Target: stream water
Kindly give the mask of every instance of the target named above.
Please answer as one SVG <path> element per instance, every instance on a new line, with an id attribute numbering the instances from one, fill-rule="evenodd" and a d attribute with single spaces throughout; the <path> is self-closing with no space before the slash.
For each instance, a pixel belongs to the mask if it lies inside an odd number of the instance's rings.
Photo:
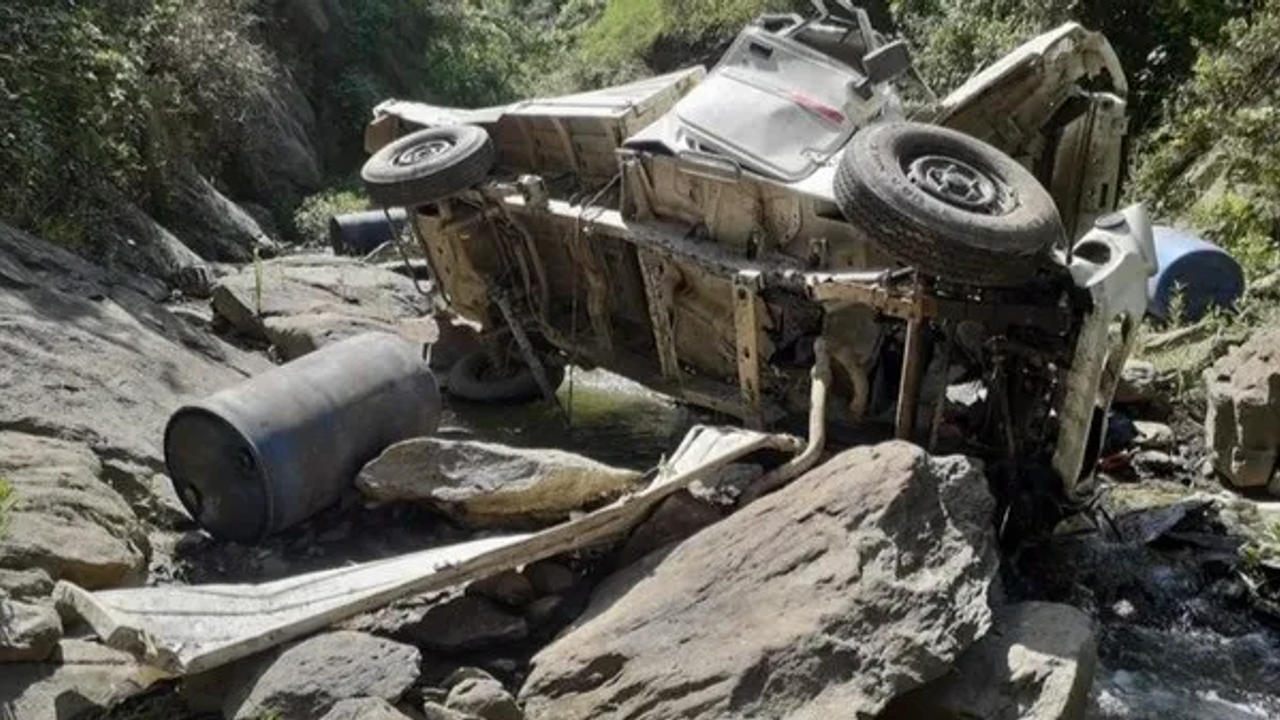
<path id="1" fill-rule="evenodd" d="M 549 447 L 575 452 L 608 464 L 644 471 L 656 465 L 662 456 L 673 451 L 691 425 L 717 421 L 712 416 L 690 406 L 682 405 L 627 379 L 600 369 L 585 371 L 573 367 L 558 390 L 559 408 L 543 401 L 521 405 L 482 405 L 451 401 L 442 418 L 440 434 L 446 437 L 465 437 L 521 447 Z"/>

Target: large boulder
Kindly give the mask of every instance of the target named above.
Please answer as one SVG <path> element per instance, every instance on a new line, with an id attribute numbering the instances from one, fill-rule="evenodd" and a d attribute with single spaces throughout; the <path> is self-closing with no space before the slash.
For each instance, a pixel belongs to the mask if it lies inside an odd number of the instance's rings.
<path id="1" fill-rule="evenodd" d="M 205 260 L 228 262 L 246 262 L 252 260 L 256 254 L 274 254 L 278 248 L 276 240 L 268 236 L 254 217 L 243 208 L 225 196 L 189 163 L 178 163 L 169 174 L 167 191 L 160 219 L 189 248 Z"/>
<path id="2" fill-rule="evenodd" d="M 571 512 L 608 502 L 637 487 L 641 473 L 609 466 L 584 457 L 560 450 L 516 448 L 493 443 L 425 437 L 406 440 L 389 447 L 360 471 L 355 484 L 369 499 L 385 502 L 409 501 L 428 504 L 471 527 L 527 527 L 558 522 L 568 517 Z"/>
<path id="3" fill-rule="evenodd" d="M 1253 334 L 1245 343 L 1216 362 L 1204 375 L 1207 391 L 1207 411 L 1205 421 L 1206 442 L 1212 453 L 1214 469 L 1236 487 L 1260 487 L 1272 484 L 1273 490 L 1280 490 L 1275 484 L 1277 461 L 1280 456 L 1280 327 Z"/>
<path id="4" fill-rule="evenodd" d="M 787 717 L 792 718 L 868 717 L 882 710 L 892 697 L 944 674 L 960 654 L 989 629 L 992 613 L 987 599 L 997 567 L 992 500 L 976 464 L 961 457 L 933 458 L 911 444 L 896 442 L 846 451 L 785 487 L 687 539 L 665 555 L 658 552 L 603 582 L 584 615 L 536 656 L 520 695 L 530 720 L 608 717 L 661 718 Z"/>
<path id="5" fill-rule="evenodd" d="M 213 305 L 216 313 L 242 333 L 273 343 L 284 360 L 296 358 L 329 343 L 371 330 L 397 332 L 404 324 L 420 331 L 424 316 L 430 309 L 430 300 L 418 291 L 412 280 L 396 273 L 364 264 L 357 260 L 323 255 L 300 255 L 281 258 L 245 267 L 240 272 L 223 278 L 213 290 Z"/>
<path id="6" fill-rule="evenodd" d="M 66 579 L 90 589 L 140 582 L 145 575 L 150 550 L 145 531 L 124 499 L 98 478 L 102 468 L 96 455 L 82 444 L 0 430 L 0 476 L 12 485 L 13 495 L 4 532 L 0 533 L 0 567 L 15 569 L 40 568 L 52 578 Z"/>
<path id="7" fill-rule="evenodd" d="M 998 612 L 991 631 L 961 656 L 951 674 L 894 700 L 878 720 L 914 720 L 918 718 L 989 718 L 993 720 L 1079 720 L 1084 717 L 1097 661 L 1097 645 L 1091 617 L 1072 606 L 1051 603 L 1031 602 L 1006 606 Z"/>
<path id="8" fill-rule="evenodd" d="M 219 680 L 217 690 L 222 697 L 222 713 L 227 720 L 256 720 L 270 713 L 278 720 L 313 720 L 324 715 L 340 701 L 349 698 L 372 697 L 394 702 L 419 678 L 420 653 L 416 648 L 358 632 L 336 631 L 322 634 L 288 645 L 236 668 L 231 679 L 223 686 Z"/>
<path id="9" fill-rule="evenodd" d="M 270 366 L 264 358 L 241 351 L 203 330 L 197 329 L 105 271 L 62 249 L 0 224 L 0 359 L 0 426 L 84 442 L 102 457 L 125 459 L 144 465 L 150 472 L 163 471 L 161 440 L 169 414 L 186 401 L 209 394 Z"/>

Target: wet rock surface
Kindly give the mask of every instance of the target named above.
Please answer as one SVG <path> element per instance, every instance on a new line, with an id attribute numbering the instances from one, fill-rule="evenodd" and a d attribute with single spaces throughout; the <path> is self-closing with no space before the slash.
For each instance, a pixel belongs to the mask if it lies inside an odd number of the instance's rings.
<path id="1" fill-rule="evenodd" d="M 212 304 L 217 315 L 241 333 L 274 345 L 281 360 L 293 359 L 329 343 L 368 331 L 396 332 L 403 321 L 421 325 L 431 307 L 427 297 L 419 293 L 412 280 L 396 273 L 370 266 L 357 260 L 326 255 L 294 255 L 244 267 L 238 272 L 221 279 L 213 291 Z M 433 328 L 429 334 L 433 340 L 436 333 Z"/>
<path id="2" fill-rule="evenodd" d="M 1088 613 L 1097 623 L 1099 663 L 1085 716 L 1093 720 L 1228 718 L 1265 718 L 1280 715 L 1280 698 L 1277 694 L 1275 617 L 1252 575 L 1262 570 L 1248 571 L 1241 550 L 1255 531 L 1246 530 L 1240 518 L 1254 515 L 1254 504 L 1225 496 L 1219 488 L 1208 491 L 1149 480 L 1142 485 L 1109 486 L 1103 507 L 1111 521 L 1100 515 L 1096 525 L 1067 531 L 1021 547 L 1006 561 L 1002 576 L 1010 598 L 1068 603 Z"/>
<path id="3" fill-rule="evenodd" d="M 831 717 L 877 713 L 896 694 L 944 674 L 961 652 L 988 629 L 991 617 L 988 595 L 996 567 L 991 501 L 977 467 L 960 458 L 935 459 L 902 442 L 848 450 L 782 489 L 684 541 L 667 554 L 655 554 L 603 582 L 583 616 L 536 656 L 520 695 L 529 718 L 758 716 Z"/>
<path id="4" fill-rule="evenodd" d="M 567 518 L 572 512 L 604 504 L 637 487 L 641 475 L 637 472 L 613 467 L 561 450 L 517 448 L 477 441 L 418 438 L 396 443 L 364 467 L 355 483 L 368 498 L 381 502 L 416 502 L 428 504 L 466 526 L 485 528 L 497 527 L 520 528 L 554 523 Z"/>

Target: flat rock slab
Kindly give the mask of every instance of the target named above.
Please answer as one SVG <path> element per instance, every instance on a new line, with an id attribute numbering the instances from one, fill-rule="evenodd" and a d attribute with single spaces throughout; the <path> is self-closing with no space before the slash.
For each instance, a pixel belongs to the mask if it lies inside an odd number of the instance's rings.
<path id="1" fill-rule="evenodd" d="M 147 465 L 149 473 L 163 470 L 161 436 L 170 413 L 185 402 L 234 383 L 271 365 L 263 358 L 238 350 L 205 330 L 195 328 L 158 303 L 82 259 L 31 236 L 0 224 L 0 369 L 0 427 L 82 441 L 103 457 L 122 458 Z"/>
<path id="2" fill-rule="evenodd" d="M 223 716 L 229 720 L 256 720 L 267 715 L 283 720 L 314 720 L 331 710 L 339 701 L 352 698 L 371 697 L 395 702 L 419 677 L 420 653 L 416 648 L 358 632 L 337 631 L 321 634 L 287 646 L 234 669 L 231 679 L 221 687 Z"/>
<path id="3" fill-rule="evenodd" d="M 933 458 L 914 445 L 898 442 L 847 450 L 788 486 L 690 537 L 664 556 L 655 554 L 604 581 L 585 614 L 536 657 L 520 696 L 530 720 L 613 717 L 642 718 L 717 718 L 776 717 L 825 719 L 873 716 L 896 695 L 938 677 L 991 625 L 988 593 L 997 568 L 991 497 L 976 465 L 961 457 Z"/>
<path id="4" fill-rule="evenodd" d="M 102 469 L 97 456 L 82 444 L 25 434 L 0 431 L 0 476 L 11 482 L 13 493 L 6 530 L 0 538 L 0 566 L 16 570 L 38 568 L 54 579 L 66 579 L 88 588 L 103 588 L 140 582 L 145 575 L 150 549 L 144 529 L 122 496 L 98 479 Z"/>
<path id="5" fill-rule="evenodd" d="M 555 523 L 567 518 L 572 512 L 605 504 L 637 488 L 642 476 L 638 472 L 608 466 L 585 457 L 559 450 L 515 448 L 492 443 L 434 438 L 416 438 L 393 445 L 363 468 L 355 484 L 368 498 L 383 502 L 415 502 L 429 504 L 464 524 L 480 528 L 524 528 Z"/>
<path id="6" fill-rule="evenodd" d="M 416 335 L 421 335 L 424 318 L 431 308 L 429 299 L 417 291 L 412 279 L 353 259 L 323 255 L 299 255 L 276 259 L 245 267 L 239 272 L 221 279 L 213 292 L 213 306 L 216 313 L 241 332 L 267 341 L 276 346 L 283 360 L 293 359 L 329 343 L 368 331 L 398 332 L 402 323 Z"/>
<path id="7" fill-rule="evenodd" d="M 153 667 L 139 663 L 127 653 L 82 640 L 63 639 L 48 659 L 38 662 L 8 663 L 0 667 L 0 717 L 27 720 L 70 720 L 94 711 L 111 707 L 145 690 L 167 676 Z"/>
<path id="8" fill-rule="evenodd" d="M 1204 375 L 1207 392 L 1207 409 L 1205 421 L 1206 443 L 1212 452 L 1214 468 L 1232 484 L 1238 487 L 1261 487 L 1273 482 L 1280 457 L 1280 327 L 1253 334 L 1244 344 L 1216 362 Z"/>
<path id="9" fill-rule="evenodd" d="M 1097 645 L 1091 617 L 1071 606 L 1051 603 L 1033 602 L 1007 606 L 998 611 L 992 630 L 961 656 L 951 674 L 894 700 L 879 720 L 914 720 L 918 718 L 989 718 L 993 720 L 1078 720 L 1084 716 L 1097 663 Z"/>

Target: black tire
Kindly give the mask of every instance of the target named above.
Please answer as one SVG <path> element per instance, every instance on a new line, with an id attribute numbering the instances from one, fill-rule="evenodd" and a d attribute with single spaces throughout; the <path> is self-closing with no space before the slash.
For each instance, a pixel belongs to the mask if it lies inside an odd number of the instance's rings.
<path id="1" fill-rule="evenodd" d="M 1030 172 L 1000 150 L 960 132 L 936 126 L 902 121 L 873 125 L 856 133 L 843 153 L 835 178 L 835 195 L 842 214 L 888 254 L 923 273 L 950 281 L 980 286 L 1012 286 L 1029 280 L 1054 244 L 1065 239 L 1065 231 L 1053 199 Z"/>
<path id="2" fill-rule="evenodd" d="M 365 162 L 361 174 L 368 194 L 376 204 L 386 207 L 411 207 L 440 200 L 480 183 L 487 177 L 495 162 L 495 150 L 487 131 L 477 126 L 459 125 L 425 129 L 407 135 L 383 147 Z"/>
<path id="3" fill-rule="evenodd" d="M 450 394 L 468 401 L 486 403 L 518 403 L 539 399 L 543 396 L 531 369 L 523 367 L 514 375 L 501 378 L 489 378 L 485 377 L 492 361 L 487 351 L 476 351 L 458 360 L 450 369 L 447 382 L 447 389 Z M 564 369 L 560 364 L 544 362 L 543 366 L 553 389 L 558 387 L 564 378 Z"/>

